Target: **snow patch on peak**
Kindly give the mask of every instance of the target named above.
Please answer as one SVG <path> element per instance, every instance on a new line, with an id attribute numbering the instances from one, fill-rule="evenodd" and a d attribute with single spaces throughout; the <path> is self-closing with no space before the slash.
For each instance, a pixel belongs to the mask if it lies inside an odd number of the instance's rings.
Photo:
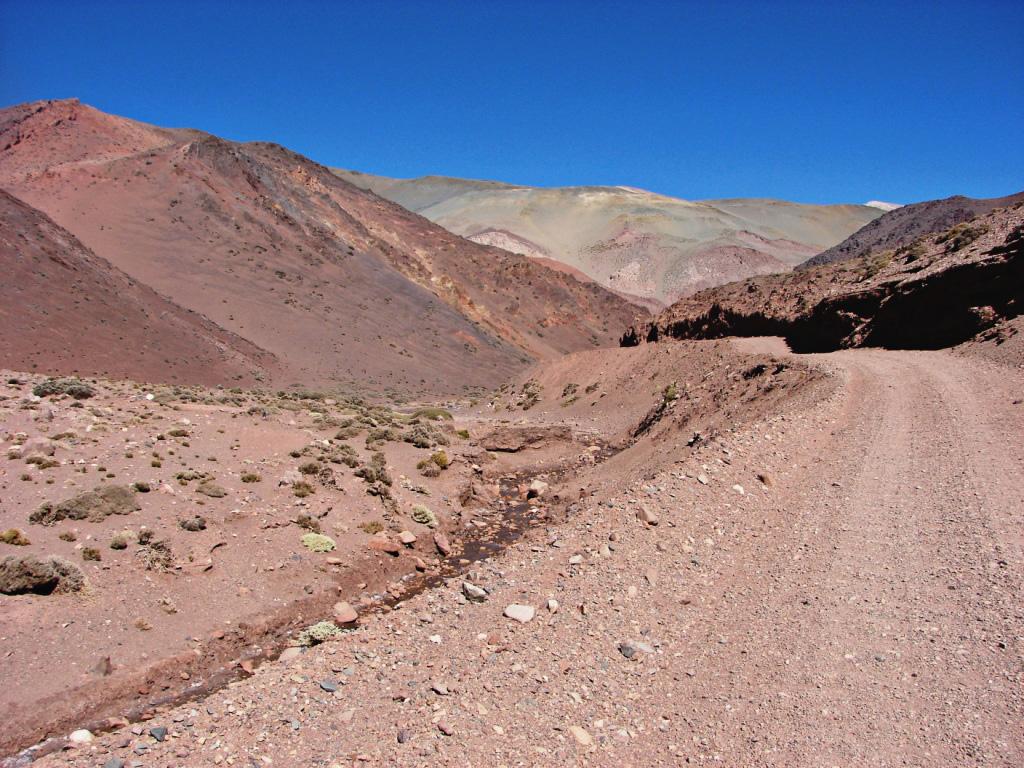
<path id="1" fill-rule="evenodd" d="M 885 211 L 891 211 L 903 207 L 902 204 L 897 204 L 874 200 L 872 200 L 865 203 L 865 206 L 874 208 Z"/>

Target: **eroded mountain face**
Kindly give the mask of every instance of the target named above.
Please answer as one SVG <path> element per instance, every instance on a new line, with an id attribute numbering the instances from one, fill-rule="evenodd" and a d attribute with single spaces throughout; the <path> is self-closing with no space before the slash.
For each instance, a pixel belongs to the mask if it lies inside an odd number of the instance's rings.
<path id="1" fill-rule="evenodd" d="M 706 288 L 754 275 L 783 272 L 846 238 L 883 212 L 865 205 L 804 205 L 774 200 L 744 199 L 692 202 L 625 187 L 574 187 L 546 189 L 441 177 L 400 180 L 336 169 L 341 177 L 390 199 L 469 239 L 498 246 L 532 257 L 556 260 L 625 296 L 666 304 Z"/>
<path id="2" fill-rule="evenodd" d="M 40 210 L 125 274 L 276 357 L 282 367 L 274 382 L 328 385 L 404 393 L 455 393 L 496 384 L 530 361 L 610 343 L 643 311 L 611 293 L 517 255 L 464 240 L 386 200 L 343 181 L 318 164 L 278 146 L 264 143 L 238 144 L 193 130 L 167 130 L 108 115 L 73 100 L 23 105 L 0 111 L 0 186 Z"/>

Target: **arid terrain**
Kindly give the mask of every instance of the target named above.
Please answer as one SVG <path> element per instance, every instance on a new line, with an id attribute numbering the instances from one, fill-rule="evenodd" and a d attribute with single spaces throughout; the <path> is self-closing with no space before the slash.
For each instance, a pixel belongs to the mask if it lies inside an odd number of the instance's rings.
<path id="1" fill-rule="evenodd" d="M 674 302 L 665 282 L 619 284 L 552 250 L 524 255 L 514 230 L 450 231 L 417 214 L 446 188 L 538 196 L 538 190 L 455 181 L 403 184 L 410 211 L 277 144 L 230 142 L 193 129 L 163 129 L 105 114 L 71 99 L 0 109 L 0 478 L 0 767 L 85 768 L 244 766 L 1019 766 L 1024 760 L 1024 357 L 1024 203 L 1011 198 L 950 222 L 942 206 L 803 206 L 755 200 L 677 204 L 728 225 L 743 268 L 733 273 L 698 247 L 669 254 L 710 270 L 706 288 Z M 783 238 L 780 221 L 815 230 L 775 261 L 735 238 Z M 823 265 L 789 268 L 851 234 L 864 248 Z M 671 272 L 640 246 L 628 258 Z M 901 241 L 871 236 L 872 221 Z"/>
<path id="2" fill-rule="evenodd" d="M 689 201 L 628 187 L 572 187 L 545 189 L 501 183 L 432 176 L 414 179 L 394 179 L 351 171 L 335 170 L 342 178 L 394 201 L 468 239 L 540 259 L 559 262 L 622 295 L 656 309 L 695 292 L 735 280 L 787 270 L 838 243 L 883 213 L 870 205 L 803 205 L 780 200 L 752 199 Z"/>

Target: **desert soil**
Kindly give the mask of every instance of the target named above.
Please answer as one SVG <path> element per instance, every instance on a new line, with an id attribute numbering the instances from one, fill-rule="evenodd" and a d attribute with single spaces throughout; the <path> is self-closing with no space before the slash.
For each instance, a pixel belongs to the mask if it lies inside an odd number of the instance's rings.
<path id="1" fill-rule="evenodd" d="M 857 350 L 800 358 L 827 374 L 810 396 L 788 398 L 771 413 L 738 428 L 717 430 L 688 450 L 682 442 L 654 451 L 619 478 L 591 473 L 590 493 L 566 520 L 537 528 L 519 543 L 475 567 L 465 579 L 489 592 L 483 602 L 467 601 L 461 577 L 418 594 L 390 611 L 361 617 L 358 629 L 286 660 L 263 664 L 251 675 L 199 701 L 152 713 L 149 719 L 40 758 L 38 765 L 112 766 L 477 765 L 1019 765 L 1024 763 L 1021 580 L 1024 497 L 1024 377 L 1020 369 L 950 353 Z M 735 342 L 744 353 L 785 355 L 766 339 Z M 513 604 L 536 610 L 525 624 L 502 615 Z"/>

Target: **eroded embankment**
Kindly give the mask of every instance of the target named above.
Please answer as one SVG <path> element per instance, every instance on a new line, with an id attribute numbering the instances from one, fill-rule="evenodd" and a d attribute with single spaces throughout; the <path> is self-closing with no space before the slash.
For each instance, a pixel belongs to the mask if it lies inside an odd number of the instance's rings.
<path id="1" fill-rule="evenodd" d="M 1024 212 L 996 212 L 986 219 L 901 249 L 810 270 L 758 278 L 717 288 L 679 302 L 647 326 L 627 329 L 620 342 L 625 347 L 667 338 L 686 339 L 768 336 L 783 336 L 794 352 L 824 352 L 856 347 L 879 347 L 895 349 L 940 349 L 960 344 L 1022 313 L 1024 296 Z"/>

